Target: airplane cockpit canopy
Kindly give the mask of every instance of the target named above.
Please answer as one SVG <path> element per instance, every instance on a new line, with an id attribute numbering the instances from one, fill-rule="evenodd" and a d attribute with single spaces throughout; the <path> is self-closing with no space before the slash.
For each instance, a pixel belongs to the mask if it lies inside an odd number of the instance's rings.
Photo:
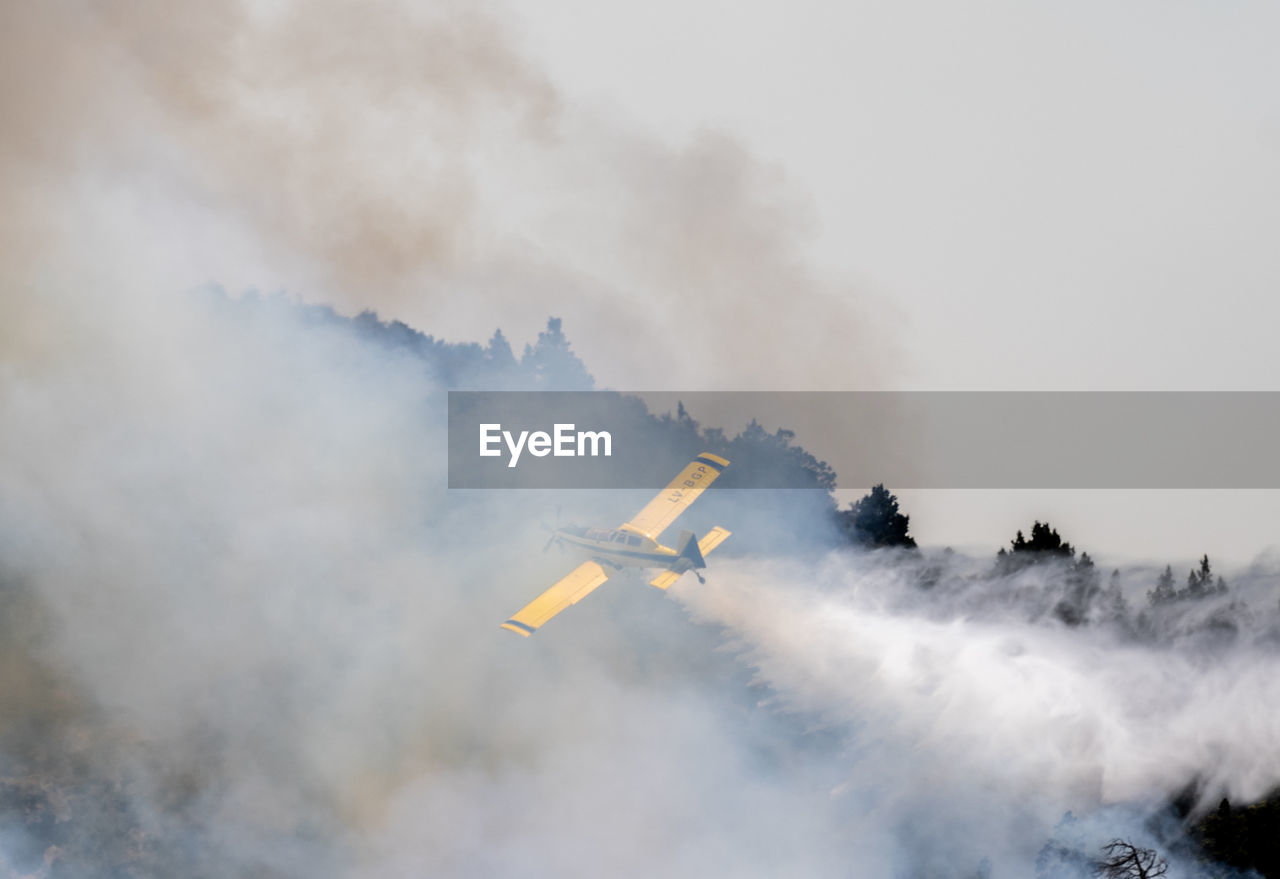
<path id="1" fill-rule="evenodd" d="M 585 537 L 590 540 L 634 547 L 641 546 L 643 542 L 641 537 L 633 533 L 620 529 L 591 528 L 586 532 Z"/>

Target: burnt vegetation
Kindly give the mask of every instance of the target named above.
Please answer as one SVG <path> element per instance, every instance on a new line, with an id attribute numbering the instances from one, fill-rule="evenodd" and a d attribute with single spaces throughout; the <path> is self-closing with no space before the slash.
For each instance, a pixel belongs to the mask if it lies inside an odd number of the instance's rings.
<path id="1" fill-rule="evenodd" d="M 1155 879 L 1166 874 L 1168 870 L 1168 863 L 1154 850 L 1137 846 L 1126 840 L 1114 839 L 1102 847 L 1102 856 L 1095 865 L 1095 875 L 1104 879 Z"/>

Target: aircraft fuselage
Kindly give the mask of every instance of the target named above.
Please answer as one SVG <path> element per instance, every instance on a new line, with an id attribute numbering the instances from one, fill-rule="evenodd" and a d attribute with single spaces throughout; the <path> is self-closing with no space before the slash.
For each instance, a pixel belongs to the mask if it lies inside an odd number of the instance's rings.
<path id="1" fill-rule="evenodd" d="M 675 549 L 661 545 L 656 541 L 625 526 L 618 528 L 592 528 L 571 526 L 556 529 L 553 540 L 593 559 L 609 563 L 615 567 L 669 568 L 680 558 Z"/>

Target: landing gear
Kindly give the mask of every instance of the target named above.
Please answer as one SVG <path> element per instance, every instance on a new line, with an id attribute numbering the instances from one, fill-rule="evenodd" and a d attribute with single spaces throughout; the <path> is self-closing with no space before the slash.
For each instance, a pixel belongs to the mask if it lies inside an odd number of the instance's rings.
<path id="1" fill-rule="evenodd" d="M 705 579 L 701 573 L 694 571 L 696 577 L 699 583 L 705 585 Z"/>

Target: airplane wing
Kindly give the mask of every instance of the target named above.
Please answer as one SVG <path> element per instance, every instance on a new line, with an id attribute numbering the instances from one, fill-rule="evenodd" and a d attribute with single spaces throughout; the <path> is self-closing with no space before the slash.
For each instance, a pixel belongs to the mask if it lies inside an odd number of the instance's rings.
<path id="1" fill-rule="evenodd" d="M 731 532 L 721 526 L 716 526 L 701 539 L 698 543 L 700 552 L 704 556 L 708 554 L 723 542 L 727 537 L 731 536 Z"/>
<path id="2" fill-rule="evenodd" d="M 596 561 L 588 561 L 578 567 L 528 604 L 510 619 L 503 623 L 501 627 L 526 637 L 530 635 L 549 619 L 584 597 L 606 581 L 610 574 Z"/>
<path id="3" fill-rule="evenodd" d="M 730 462 L 722 457 L 711 453 L 702 453 L 692 462 L 652 501 L 627 523 L 623 527 L 655 540 L 718 476 Z"/>
<path id="4" fill-rule="evenodd" d="M 732 533 L 718 525 L 705 535 L 698 543 L 700 553 L 705 556 L 722 543 Z M 675 583 L 682 574 L 673 571 L 665 571 L 650 581 L 651 585 L 665 590 Z"/>

